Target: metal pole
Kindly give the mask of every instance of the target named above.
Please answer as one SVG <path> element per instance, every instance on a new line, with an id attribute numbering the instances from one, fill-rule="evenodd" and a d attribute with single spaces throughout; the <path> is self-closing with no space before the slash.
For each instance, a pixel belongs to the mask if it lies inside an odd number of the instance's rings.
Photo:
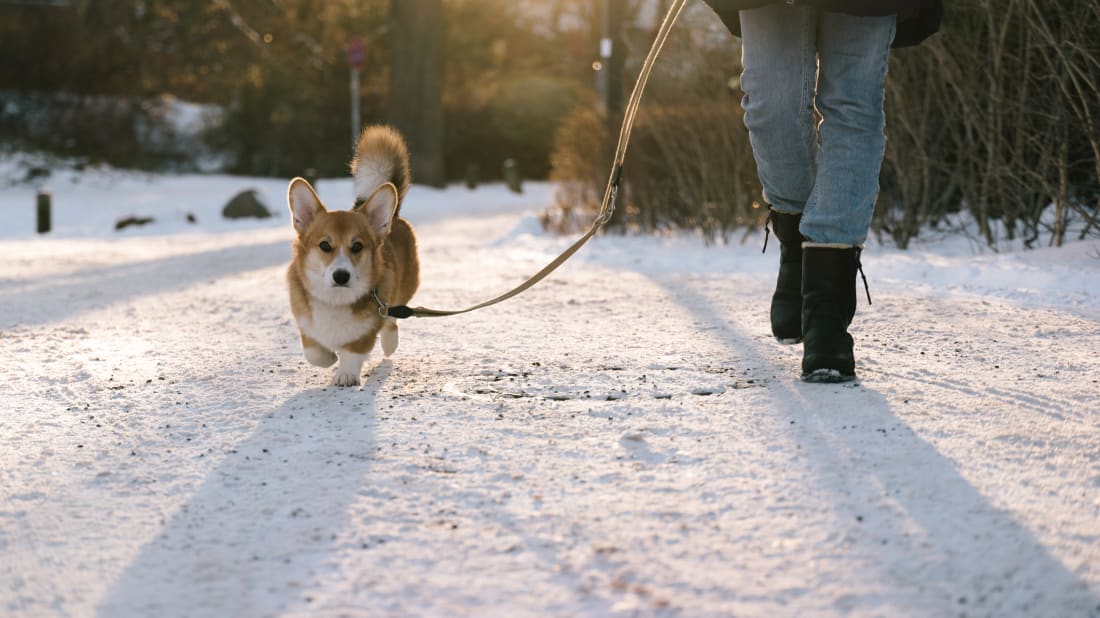
<path id="1" fill-rule="evenodd" d="M 352 148 L 354 152 L 359 135 L 360 129 L 360 108 L 359 85 L 359 68 L 353 65 L 350 69 L 350 85 L 351 107 L 351 120 Z"/>

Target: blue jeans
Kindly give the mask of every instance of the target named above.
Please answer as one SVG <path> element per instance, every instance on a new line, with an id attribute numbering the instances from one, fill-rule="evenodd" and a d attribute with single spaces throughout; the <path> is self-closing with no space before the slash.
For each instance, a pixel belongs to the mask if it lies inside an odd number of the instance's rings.
<path id="1" fill-rule="evenodd" d="M 740 12 L 743 52 L 742 88 L 745 119 L 766 202 L 776 211 L 791 214 L 802 213 L 800 232 L 812 242 L 861 245 L 866 238 L 879 188 L 879 176 L 885 145 L 884 86 L 890 46 L 895 35 L 896 17 L 858 17 L 829 13 L 798 5 L 776 4 Z"/>

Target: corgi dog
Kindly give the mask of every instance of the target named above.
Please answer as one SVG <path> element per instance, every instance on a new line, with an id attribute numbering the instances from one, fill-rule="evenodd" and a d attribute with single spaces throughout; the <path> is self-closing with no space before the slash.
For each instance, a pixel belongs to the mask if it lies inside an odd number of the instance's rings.
<path id="1" fill-rule="evenodd" d="M 408 149 L 400 133 L 386 126 L 367 127 L 359 137 L 351 167 L 355 197 L 354 206 L 348 211 L 328 211 L 310 184 L 300 177 L 291 180 L 286 197 L 297 235 L 287 276 L 291 309 L 299 329 L 304 356 L 313 366 L 328 367 L 339 361 L 331 383 L 338 386 L 358 386 L 364 361 L 381 333 L 383 354 L 389 358 L 399 345 L 397 320 L 383 316 L 379 308 L 407 304 L 419 285 L 419 263 L 413 227 L 398 214 L 409 185 Z"/>

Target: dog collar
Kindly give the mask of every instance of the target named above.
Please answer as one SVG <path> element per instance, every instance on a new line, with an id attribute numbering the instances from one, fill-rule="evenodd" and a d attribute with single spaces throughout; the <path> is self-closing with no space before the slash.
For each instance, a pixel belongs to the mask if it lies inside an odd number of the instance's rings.
<path id="1" fill-rule="evenodd" d="M 370 291 L 370 297 L 378 306 L 378 312 L 381 318 L 394 318 L 403 319 L 413 316 L 413 310 L 406 306 L 390 307 L 380 298 L 377 287 Z"/>

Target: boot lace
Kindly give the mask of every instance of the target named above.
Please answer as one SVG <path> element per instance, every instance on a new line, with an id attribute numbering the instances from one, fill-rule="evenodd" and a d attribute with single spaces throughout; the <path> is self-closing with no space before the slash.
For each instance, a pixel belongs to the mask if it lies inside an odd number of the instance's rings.
<path id="1" fill-rule="evenodd" d="M 766 253 L 769 238 L 771 231 L 769 226 L 774 227 L 774 221 L 775 211 L 769 209 L 768 217 L 766 219 L 764 223 L 765 234 L 764 245 L 763 244 L 762 254 Z"/>
<path id="2" fill-rule="evenodd" d="M 861 257 L 862 249 L 858 247 L 853 253 L 856 266 L 863 282 L 868 302 L 868 305 L 872 305 L 872 302 L 867 278 L 864 273 L 861 262 Z"/>

